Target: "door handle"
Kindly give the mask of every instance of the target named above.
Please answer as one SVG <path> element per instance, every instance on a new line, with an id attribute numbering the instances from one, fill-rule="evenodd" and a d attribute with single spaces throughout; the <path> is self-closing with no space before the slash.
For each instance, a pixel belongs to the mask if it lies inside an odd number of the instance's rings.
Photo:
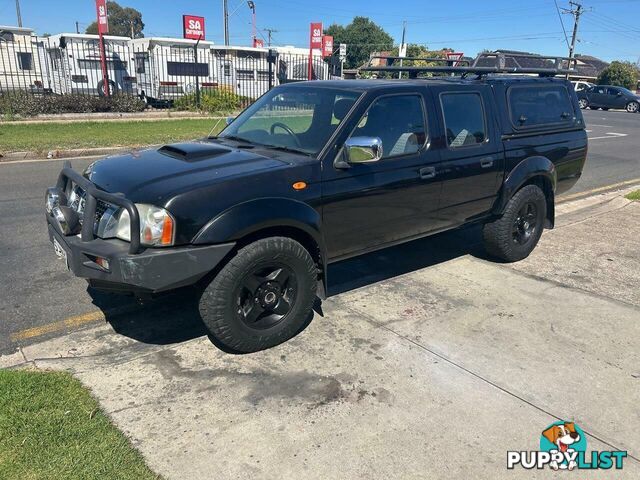
<path id="1" fill-rule="evenodd" d="M 494 162 L 494 160 L 490 158 L 485 159 L 481 160 L 480 164 L 481 168 L 489 168 L 493 166 Z"/>
<path id="2" fill-rule="evenodd" d="M 421 179 L 430 179 L 435 177 L 436 175 L 436 171 L 434 167 L 424 167 L 419 170 L 419 174 Z"/>

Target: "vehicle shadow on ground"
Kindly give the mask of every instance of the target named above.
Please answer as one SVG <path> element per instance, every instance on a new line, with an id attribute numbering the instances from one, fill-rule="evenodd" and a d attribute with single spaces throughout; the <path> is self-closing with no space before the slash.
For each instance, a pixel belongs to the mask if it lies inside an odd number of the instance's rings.
<path id="1" fill-rule="evenodd" d="M 378 251 L 330 265 L 328 274 L 330 279 L 329 296 L 336 295 L 455 259 L 468 254 L 484 259 L 484 252 L 481 245 L 481 227 L 471 226 L 465 228 L 440 234 Z M 202 321 L 198 308 L 198 295 L 195 289 L 188 288 L 141 303 L 130 297 L 100 292 L 89 288 L 93 303 L 104 312 L 106 319 L 117 333 L 146 344 L 163 345 L 176 344 L 207 335 L 207 331 Z M 314 309 L 322 316 L 321 302 L 317 301 Z M 211 342 L 224 351 L 229 351 L 210 337 Z M 299 334 L 306 328 L 313 318 L 311 315 Z"/>

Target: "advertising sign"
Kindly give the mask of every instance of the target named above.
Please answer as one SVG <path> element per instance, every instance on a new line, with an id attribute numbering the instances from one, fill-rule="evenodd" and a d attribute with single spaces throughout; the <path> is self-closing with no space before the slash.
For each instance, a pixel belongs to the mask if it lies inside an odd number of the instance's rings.
<path id="1" fill-rule="evenodd" d="M 329 57 L 333 55 L 333 36 L 330 36 L 326 35 L 322 37 L 322 56 L 325 57 Z"/>
<path id="2" fill-rule="evenodd" d="M 99 34 L 106 34 L 109 32 L 108 21 L 106 0 L 96 0 L 97 19 L 98 31 Z"/>
<path id="3" fill-rule="evenodd" d="M 183 15 L 183 36 L 185 39 L 198 40 L 205 40 L 205 21 L 204 17 L 191 15 Z"/>
<path id="4" fill-rule="evenodd" d="M 253 45 L 253 47 L 258 48 L 263 48 L 264 46 L 264 41 L 261 39 L 254 38 Z"/>
<path id="5" fill-rule="evenodd" d="M 323 30 L 322 23 L 318 22 L 319 23 L 311 23 L 310 30 L 310 49 L 322 49 L 322 34 Z"/>

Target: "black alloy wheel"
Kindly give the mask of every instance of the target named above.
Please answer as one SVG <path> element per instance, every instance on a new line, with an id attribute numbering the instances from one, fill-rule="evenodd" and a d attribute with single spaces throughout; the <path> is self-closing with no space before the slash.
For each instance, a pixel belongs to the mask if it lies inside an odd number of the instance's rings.
<path id="1" fill-rule="evenodd" d="M 241 284 L 236 295 L 236 300 L 238 317 L 248 328 L 263 330 L 274 326 L 283 321 L 291 311 L 297 295 L 298 285 L 295 273 L 287 266 L 273 263 L 253 270 L 241 280 Z"/>
<path id="2" fill-rule="evenodd" d="M 519 245 L 524 245 L 530 241 L 534 237 L 537 226 L 537 210 L 536 205 L 532 202 L 526 202 L 518 212 L 517 216 L 513 224 L 512 233 L 513 241 Z"/>

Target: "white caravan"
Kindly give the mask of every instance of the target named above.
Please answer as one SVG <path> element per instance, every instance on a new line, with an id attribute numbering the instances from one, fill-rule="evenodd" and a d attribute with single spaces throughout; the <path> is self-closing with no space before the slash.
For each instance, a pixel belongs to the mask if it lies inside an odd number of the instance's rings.
<path id="1" fill-rule="evenodd" d="M 277 78 L 279 83 L 285 83 L 288 81 L 295 81 L 308 80 L 308 67 L 309 49 L 290 46 L 273 47 L 278 53 L 278 59 L 276 63 Z M 313 72 L 312 79 L 316 80 L 328 80 L 330 77 L 328 64 L 324 60 L 319 50 L 313 50 L 312 63 Z"/>
<path id="2" fill-rule="evenodd" d="M 211 42 L 200 41 L 197 46 L 197 62 L 196 58 L 196 41 L 192 40 L 157 37 L 150 37 L 131 40 L 132 52 L 137 83 L 137 92 L 140 97 L 152 105 L 163 104 L 167 105 L 186 94 L 195 92 L 197 84 L 203 89 L 215 87 L 216 83 L 211 58 Z"/>
<path id="3" fill-rule="evenodd" d="M 47 73 L 47 63 L 45 58 L 43 45 L 34 34 L 32 29 L 10 26 L 0 26 L 0 92 L 23 90 L 35 93 L 42 93 L 48 90 Z"/>
<path id="4" fill-rule="evenodd" d="M 80 94 L 101 96 L 105 93 L 100 50 L 98 35 L 69 33 L 63 33 L 44 39 L 49 66 L 51 90 L 57 94 Z M 135 78 L 130 71 L 130 41 L 129 37 L 111 36 L 104 36 L 106 62 L 109 90 L 111 94 L 124 93 L 135 94 Z"/>
<path id="5" fill-rule="evenodd" d="M 247 47 L 215 45 L 211 47 L 212 55 L 213 69 L 219 88 L 226 88 L 239 95 L 253 99 L 260 97 L 269 89 L 269 66 L 267 61 L 268 49 Z M 273 74 L 275 86 L 275 67 Z"/>

